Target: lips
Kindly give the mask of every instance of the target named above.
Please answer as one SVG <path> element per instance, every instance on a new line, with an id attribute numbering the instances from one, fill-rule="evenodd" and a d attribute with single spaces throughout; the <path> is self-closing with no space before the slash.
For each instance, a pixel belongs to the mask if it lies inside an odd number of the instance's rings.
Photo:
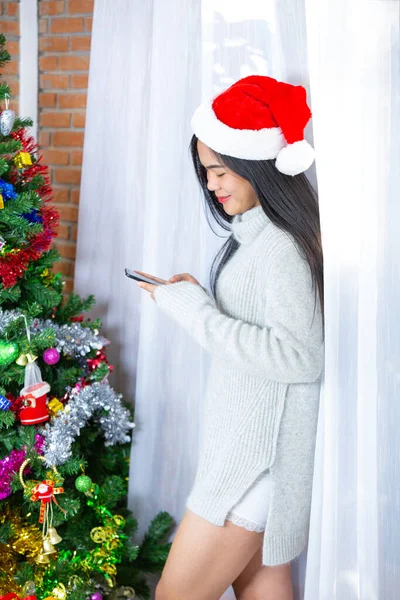
<path id="1" fill-rule="evenodd" d="M 222 197 L 218 197 L 218 201 L 221 203 L 223 203 L 227 201 L 231 196 L 230 195 L 228 196 Z"/>

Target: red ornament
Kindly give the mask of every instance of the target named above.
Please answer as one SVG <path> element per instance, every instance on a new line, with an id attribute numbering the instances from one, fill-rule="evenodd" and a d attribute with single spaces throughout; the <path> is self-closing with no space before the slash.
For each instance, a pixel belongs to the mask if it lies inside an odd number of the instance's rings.
<path id="1" fill-rule="evenodd" d="M 20 391 L 23 397 L 25 406 L 19 411 L 19 419 L 23 425 L 31 425 L 41 423 L 49 419 L 49 415 L 47 407 L 47 394 L 50 390 L 50 385 L 46 382 L 37 382 Z"/>
<path id="2" fill-rule="evenodd" d="M 79 315 L 81 316 L 75 316 L 70 318 L 70 321 L 73 322 L 82 322 L 84 318 L 84 315 Z"/>
<path id="3" fill-rule="evenodd" d="M 30 500 L 33 502 L 39 501 L 41 502 L 39 519 L 39 523 L 43 523 L 46 507 L 46 505 L 54 501 L 65 514 L 65 512 L 58 504 L 54 496 L 56 494 L 60 494 L 64 492 L 64 489 L 61 487 L 54 487 L 54 483 L 50 480 L 45 480 L 38 484 L 32 489 L 32 494 Z"/>

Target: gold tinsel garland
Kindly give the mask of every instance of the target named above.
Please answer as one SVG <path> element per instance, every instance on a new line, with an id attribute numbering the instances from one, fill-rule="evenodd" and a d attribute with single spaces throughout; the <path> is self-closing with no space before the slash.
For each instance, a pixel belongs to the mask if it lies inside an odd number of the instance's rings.
<path id="1" fill-rule="evenodd" d="M 13 591 L 19 593 L 21 589 L 17 590 L 13 580 L 13 576 L 17 569 L 19 556 L 24 556 L 28 562 L 33 562 L 40 551 L 42 543 L 42 534 L 41 529 L 34 524 L 30 524 L 22 517 L 20 509 L 11 509 L 6 502 L 2 507 L 0 518 L 0 524 L 10 523 L 13 532 L 7 544 L 0 544 L 0 565 L 7 577 L 0 577 L 0 594 L 7 594 L 10 590 L 10 583 L 13 583 Z"/>

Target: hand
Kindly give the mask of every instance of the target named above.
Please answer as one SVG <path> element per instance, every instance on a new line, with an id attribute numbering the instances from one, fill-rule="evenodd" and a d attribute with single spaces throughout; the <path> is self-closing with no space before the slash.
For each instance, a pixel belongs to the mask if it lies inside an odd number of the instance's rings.
<path id="1" fill-rule="evenodd" d="M 183 273 L 175 275 L 168 280 L 172 283 L 174 283 L 180 281 L 188 281 L 198 285 L 200 285 L 199 281 L 196 280 L 193 276 L 188 273 Z"/>
<path id="2" fill-rule="evenodd" d="M 178 274 L 173 276 L 167 281 L 146 273 L 136 270 L 135 272 L 153 279 L 167 285 L 181 281 L 189 281 L 195 284 L 201 285 L 194 277 L 187 273 Z M 150 292 L 152 298 L 155 302 L 154 292 L 157 286 L 146 282 L 136 282 L 138 286 Z"/>
<path id="3" fill-rule="evenodd" d="M 151 297 L 155 302 L 154 292 L 157 286 L 153 284 L 150 284 L 146 282 L 136 282 L 137 285 L 142 288 L 150 292 Z M 152 275 L 136 270 L 134 272 L 138 273 L 144 276 L 148 277 L 165 284 L 169 284 L 169 282 L 167 281 Z"/>

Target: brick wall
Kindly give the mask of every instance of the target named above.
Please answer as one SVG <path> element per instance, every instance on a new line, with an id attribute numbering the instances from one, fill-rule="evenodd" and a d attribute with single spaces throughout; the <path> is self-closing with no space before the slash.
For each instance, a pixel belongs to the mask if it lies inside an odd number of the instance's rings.
<path id="1" fill-rule="evenodd" d="M 12 61 L 2 68 L 2 73 L 4 81 L 10 85 L 12 92 L 12 97 L 10 101 L 9 107 L 18 113 L 19 109 L 19 0 L 0 2 L 0 12 L 1 32 L 6 36 L 7 42 L 7 49 L 11 56 Z"/>
<path id="2" fill-rule="evenodd" d="M 55 241 L 55 245 L 63 258 L 55 270 L 62 272 L 66 280 L 65 293 L 72 291 L 76 248 L 78 211 L 84 129 L 93 6 L 95 0 L 39 0 L 39 114 L 38 119 L 39 143 L 44 156 L 44 162 L 50 166 L 51 181 L 54 192 L 54 200 L 61 217 L 58 237 Z"/>

